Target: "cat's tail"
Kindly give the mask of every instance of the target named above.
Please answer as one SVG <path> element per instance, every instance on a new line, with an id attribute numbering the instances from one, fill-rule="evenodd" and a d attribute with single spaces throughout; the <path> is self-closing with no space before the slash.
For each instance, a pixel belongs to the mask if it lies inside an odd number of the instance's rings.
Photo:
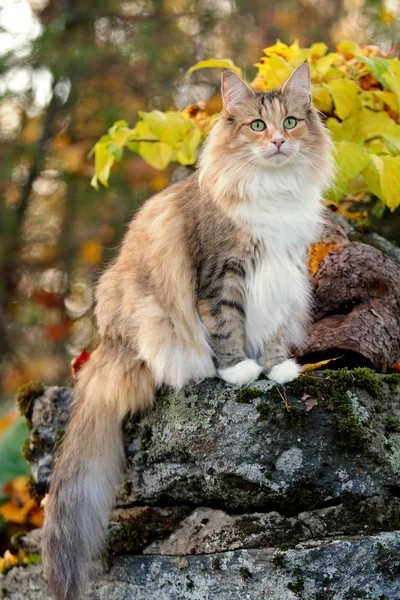
<path id="1" fill-rule="evenodd" d="M 100 345 L 93 353 L 79 374 L 73 410 L 52 476 L 43 534 L 43 555 L 45 574 L 50 591 L 57 600 L 78 600 L 84 589 L 92 558 L 100 553 L 105 539 L 108 521 L 118 489 L 124 464 L 124 456 L 122 434 L 122 420 L 129 411 L 134 412 L 152 404 L 154 396 L 154 380 L 146 365 L 136 360 L 129 362 L 122 352 Z"/>

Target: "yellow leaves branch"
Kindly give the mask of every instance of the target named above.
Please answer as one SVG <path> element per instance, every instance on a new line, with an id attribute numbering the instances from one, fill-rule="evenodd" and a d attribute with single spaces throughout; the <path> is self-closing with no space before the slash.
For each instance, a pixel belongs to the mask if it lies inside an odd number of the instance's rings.
<path id="1" fill-rule="evenodd" d="M 281 86 L 296 66 L 305 60 L 310 64 L 312 79 L 312 93 L 314 105 L 326 118 L 326 124 L 334 140 L 337 171 L 335 184 L 328 194 L 330 200 L 338 204 L 344 197 L 357 200 L 365 193 L 376 196 L 392 210 L 400 205 L 400 60 L 389 58 L 375 46 L 360 47 L 352 41 L 342 41 L 332 53 L 323 41 L 302 49 L 296 40 L 290 46 L 278 40 L 275 44 L 264 49 L 264 54 L 256 64 L 258 71 L 251 85 L 258 91 L 267 91 Z M 182 111 L 139 113 L 139 120 L 132 129 L 125 121 L 117 121 L 92 149 L 95 159 L 95 173 L 91 183 L 97 190 L 99 183 L 107 186 L 112 166 L 122 158 L 124 149 L 137 153 L 154 168 L 162 170 L 172 161 L 186 166 L 196 163 L 198 149 L 216 115 L 209 115 L 200 102 Z M 230 69 L 241 75 L 241 70 L 229 59 L 211 59 L 196 64 L 187 72 L 188 76 L 199 69 L 211 68 Z"/>

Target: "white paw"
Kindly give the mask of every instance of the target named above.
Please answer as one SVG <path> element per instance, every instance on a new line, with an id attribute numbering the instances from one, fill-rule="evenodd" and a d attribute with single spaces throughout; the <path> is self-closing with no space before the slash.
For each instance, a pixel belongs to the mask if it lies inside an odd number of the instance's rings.
<path id="1" fill-rule="evenodd" d="M 301 366 L 296 363 L 295 359 L 287 359 L 281 363 L 274 366 L 268 374 L 267 378 L 279 384 L 283 384 L 291 381 L 297 378 L 301 371 Z"/>
<path id="2" fill-rule="evenodd" d="M 245 385 L 257 379 L 262 371 L 262 367 L 254 361 L 250 359 L 246 359 L 231 367 L 224 369 L 219 369 L 218 372 L 219 377 L 225 381 L 233 385 L 240 386 Z"/>

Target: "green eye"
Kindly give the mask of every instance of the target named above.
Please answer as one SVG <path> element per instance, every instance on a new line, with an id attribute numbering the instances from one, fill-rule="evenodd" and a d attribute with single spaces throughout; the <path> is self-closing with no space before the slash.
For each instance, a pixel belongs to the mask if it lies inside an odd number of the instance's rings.
<path id="1" fill-rule="evenodd" d="M 289 116 L 283 121 L 283 125 L 286 129 L 290 129 L 294 128 L 297 124 L 297 122 L 296 118 Z"/>
<path id="2" fill-rule="evenodd" d="M 259 119 L 254 121 L 250 124 L 251 129 L 258 132 L 262 131 L 266 129 L 266 126 L 265 122 Z"/>

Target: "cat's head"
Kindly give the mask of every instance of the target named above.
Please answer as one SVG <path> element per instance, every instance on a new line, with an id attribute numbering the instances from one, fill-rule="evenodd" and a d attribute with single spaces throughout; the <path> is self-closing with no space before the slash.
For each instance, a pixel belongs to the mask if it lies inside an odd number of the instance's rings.
<path id="1" fill-rule="evenodd" d="M 273 168 L 295 163 L 301 158 L 309 157 L 324 149 L 317 147 L 324 141 L 321 123 L 316 110 L 311 103 L 311 88 L 310 69 L 308 63 L 303 63 L 295 69 L 281 89 L 258 94 L 233 71 L 225 71 L 222 75 L 222 96 L 224 109 L 219 127 L 221 139 L 227 149 L 242 157 L 244 164 L 256 165 Z"/>

